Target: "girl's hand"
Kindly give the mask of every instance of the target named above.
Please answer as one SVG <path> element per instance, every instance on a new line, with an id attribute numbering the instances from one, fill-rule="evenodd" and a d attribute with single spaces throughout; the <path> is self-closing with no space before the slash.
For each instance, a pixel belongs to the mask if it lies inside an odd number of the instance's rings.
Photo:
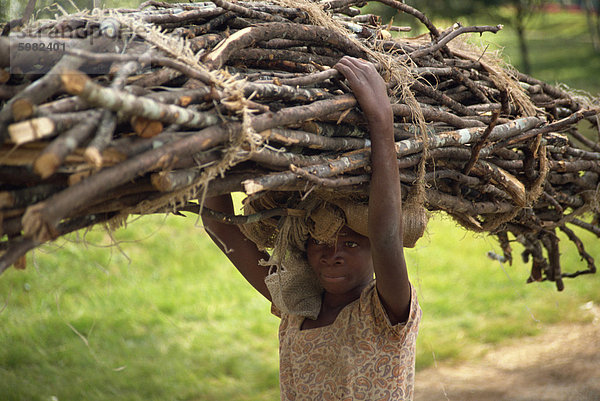
<path id="1" fill-rule="evenodd" d="M 391 119 L 393 124 L 393 115 L 389 99 L 387 93 L 386 83 L 377 71 L 374 65 L 367 61 L 348 56 L 344 56 L 333 68 L 339 71 L 346 78 L 364 114 L 370 124 L 389 124 Z"/>

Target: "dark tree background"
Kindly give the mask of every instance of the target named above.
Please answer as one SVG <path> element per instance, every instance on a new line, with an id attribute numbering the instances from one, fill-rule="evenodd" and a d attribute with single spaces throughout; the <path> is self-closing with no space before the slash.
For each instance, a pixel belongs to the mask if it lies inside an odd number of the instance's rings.
<path id="1" fill-rule="evenodd" d="M 527 46 L 527 24 L 531 17 L 547 2 L 543 0 L 420 0 L 407 3 L 417 8 L 433 19 L 438 18 L 457 20 L 461 18 L 473 18 L 477 17 L 489 19 L 494 24 L 501 24 L 514 29 L 518 37 L 521 59 L 522 71 L 531 74 L 531 66 L 529 60 L 529 50 Z M 371 11 L 383 16 L 385 22 L 394 17 L 395 22 L 403 23 L 406 19 L 407 23 L 414 23 L 414 19 L 410 20 L 397 14 L 395 10 L 389 7 L 380 5 L 369 5 Z"/>

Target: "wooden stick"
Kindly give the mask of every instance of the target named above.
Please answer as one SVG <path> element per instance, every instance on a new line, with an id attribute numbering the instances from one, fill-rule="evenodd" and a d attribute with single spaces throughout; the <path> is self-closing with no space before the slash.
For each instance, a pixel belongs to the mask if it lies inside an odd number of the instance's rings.
<path id="1" fill-rule="evenodd" d="M 433 37 L 433 38 L 437 38 L 440 34 L 438 30 L 429 19 L 420 11 L 402 2 L 395 0 L 378 0 L 382 3 L 406 13 L 415 17 L 427 27 Z"/>
<path id="2" fill-rule="evenodd" d="M 537 129 L 530 130 L 530 131 L 508 141 L 507 145 L 513 145 L 519 142 L 521 142 L 541 134 L 552 132 L 559 132 L 568 126 L 576 123 L 582 119 L 598 115 L 600 114 L 600 108 L 593 108 L 588 110 L 580 110 L 561 120 L 546 125 Z"/>
<path id="3" fill-rule="evenodd" d="M 462 34 L 472 32 L 479 32 L 477 33 L 489 32 L 496 33 L 502 29 L 503 29 L 503 25 L 498 25 L 494 26 L 478 26 L 460 27 L 444 37 L 436 43 L 408 54 L 408 58 L 413 59 L 419 58 L 436 51 L 442 48 L 449 42 L 453 39 Z"/>
<path id="4" fill-rule="evenodd" d="M 486 129 L 482 128 L 471 128 L 441 133 L 433 137 L 428 138 L 428 146 L 430 149 L 447 146 L 466 144 L 475 142 L 480 140 Z M 539 125 L 543 121 L 536 117 L 527 117 L 515 120 L 509 123 L 495 126 L 489 134 L 488 139 L 491 141 L 497 141 L 505 138 L 509 138 Z M 396 149 L 399 156 L 403 156 L 419 152 L 423 149 L 423 142 L 421 138 L 415 138 L 401 141 L 396 144 Z"/>
<path id="5" fill-rule="evenodd" d="M 592 232 L 594 234 L 599 238 L 600 238 L 600 227 L 597 226 L 593 224 L 585 222 L 575 218 L 571 222 L 571 223 L 587 230 L 588 231 Z"/>
<path id="6" fill-rule="evenodd" d="M 272 167 L 283 167 L 288 168 L 292 163 L 300 166 L 308 166 L 316 164 L 326 163 L 329 159 L 329 157 L 321 155 L 305 155 L 288 152 L 273 151 L 267 148 L 264 148 L 257 152 L 250 152 L 246 154 L 247 158 L 260 164 Z"/>
<path id="7" fill-rule="evenodd" d="M 252 127 L 255 131 L 260 132 L 279 126 L 284 126 L 331 114 L 337 111 L 348 109 L 356 105 L 356 98 L 352 95 L 342 95 L 326 100 L 316 101 L 308 105 L 291 107 L 282 110 L 276 113 L 269 113 L 253 118 L 251 123 Z"/>
<path id="8" fill-rule="evenodd" d="M 195 128 L 201 128 L 218 123 L 218 117 L 214 114 L 199 112 L 173 105 L 167 105 L 145 98 L 140 98 L 125 92 L 103 87 L 93 83 L 85 74 L 75 71 L 68 71 L 60 75 L 66 90 L 70 93 L 82 97 L 89 103 L 97 107 L 103 107 L 116 112 L 118 111 L 129 116 L 139 116 L 154 120 Z"/>
<path id="9" fill-rule="evenodd" d="M 209 165 L 213 162 L 220 160 L 221 154 L 219 151 L 212 151 L 210 152 L 206 152 L 193 158 L 194 167 L 171 171 L 163 171 L 151 174 L 151 182 L 153 187 L 159 191 L 164 192 L 170 192 L 190 186 L 203 174 L 203 166 Z"/>
<path id="10" fill-rule="evenodd" d="M 305 168 L 308 173 L 317 177 L 326 178 L 363 167 L 368 163 L 368 153 L 361 151 L 357 151 L 323 164 L 309 166 Z M 275 190 L 281 187 L 290 186 L 297 182 L 298 178 L 295 173 L 290 171 L 286 172 L 274 173 L 244 181 L 243 183 L 246 194 L 250 195 L 267 190 Z"/>
<path id="11" fill-rule="evenodd" d="M 352 138 L 330 138 L 314 134 L 304 131 L 285 129 L 274 128 L 258 133 L 264 138 L 269 141 L 279 142 L 288 145 L 303 146 L 313 149 L 343 151 L 358 149 L 370 146 L 370 142 L 368 139 Z"/>
<path id="12" fill-rule="evenodd" d="M 482 148 L 485 146 L 489 136 L 492 130 L 496 125 L 500 113 L 497 109 L 492 115 L 492 120 L 488 126 L 483 133 L 481 137 L 477 143 L 473 147 L 470 159 L 462 172 L 467 176 L 477 161 Z"/>
<path id="13" fill-rule="evenodd" d="M 34 170 L 42 179 L 46 179 L 55 173 L 66 157 L 84 141 L 90 137 L 97 126 L 101 115 L 101 111 L 94 111 L 89 118 L 81 122 L 62 134 L 49 145 L 44 150 L 34 161 Z"/>
<path id="14" fill-rule="evenodd" d="M 309 88 L 307 89 L 284 84 L 258 83 L 244 83 L 242 87 L 244 91 L 245 96 L 262 101 L 273 99 L 288 101 L 295 101 L 305 103 L 331 98 L 334 96 L 329 91 L 318 88 Z"/>
<path id="15" fill-rule="evenodd" d="M 370 180 L 370 176 L 365 174 L 361 175 L 347 177 L 333 178 L 335 179 L 327 178 L 322 178 L 315 175 L 301 168 L 291 164 L 289 167 L 292 172 L 312 183 L 318 186 L 333 188 L 337 188 L 347 186 L 351 186 L 355 185 L 362 184 Z"/>
<path id="16" fill-rule="evenodd" d="M 217 8 L 200 8 L 202 9 L 189 10 L 179 13 L 171 13 L 153 14 L 147 15 L 142 18 L 145 22 L 150 23 L 158 24 L 177 23 L 188 22 L 212 18 L 225 12 L 221 9 Z"/>
<path id="17" fill-rule="evenodd" d="M 207 84 L 213 84 L 213 78 L 208 72 L 190 66 L 171 58 L 158 55 L 151 52 L 143 55 L 133 54 L 103 53 L 97 53 L 80 49 L 68 49 L 67 53 L 82 59 L 98 63 L 109 62 L 125 62 L 136 61 L 143 65 L 148 64 L 160 65 L 177 71 L 191 78 L 199 80 Z"/>
<path id="18" fill-rule="evenodd" d="M 422 105 L 421 109 L 423 116 L 426 121 L 443 122 L 447 123 L 457 128 L 465 128 L 485 126 L 485 124 L 476 120 L 470 120 L 466 118 L 462 118 L 445 111 L 435 109 L 432 107 L 423 107 Z M 415 111 L 411 109 L 408 105 L 402 104 L 392 104 L 392 109 L 395 116 L 407 117 L 415 121 Z"/>
<path id="19" fill-rule="evenodd" d="M 108 168 L 72 186 L 44 201 L 28 208 L 23 217 L 24 236 L 34 238 L 39 242 L 45 242 L 53 238 L 58 222 L 68 214 L 84 205 L 102 193 L 123 184 L 148 171 L 170 165 L 176 155 L 194 154 L 207 149 L 228 139 L 231 133 L 237 131 L 240 126 L 232 125 L 222 127 L 212 126 L 203 130 L 196 135 L 183 138 L 178 141 L 168 144 L 125 161 L 116 166 Z"/>
<path id="20" fill-rule="evenodd" d="M 29 251 L 41 245 L 42 243 L 34 238 L 24 237 L 18 237 L 9 241 L 6 252 L 0 257 L 0 275 L 15 262 Z M 89 226 L 101 223 L 110 219 L 115 214 L 103 214 L 99 215 L 91 215 L 85 216 L 61 223 L 57 228 L 55 232 L 55 236 L 61 236 Z"/>
<path id="21" fill-rule="evenodd" d="M 222 8 L 236 13 L 243 16 L 264 21 L 273 22 L 288 22 L 288 20 L 284 18 L 277 15 L 274 15 L 263 12 L 257 11 L 229 2 L 225 0 L 214 0 L 213 3 Z"/>
<path id="22" fill-rule="evenodd" d="M 91 64 L 112 65 L 110 73 L 97 75 L 92 82 L 82 73 L 71 82 L 78 96 L 63 97 L 62 88 L 45 76 L 45 85 L 25 84 L 26 97 L 11 91 L 28 80 L 40 81 L 39 76 L 0 73 L 0 96 L 8 100 L 0 113 L 0 131 L 10 126 L 20 146 L 0 146 L 0 200 L 2 228 L 9 240 L 0 243 L 13 259 L 25 248 L 21 240 L 37 244 L 60 235 L 63 224 L 92 214 L 130 212 L 144 214 L 148 210 L 137 206 L 140 202 L 166 200 L 180 191 L 194 193 L 208 168 L 235 150 L 237 157 L 219 179 L 207 177 L 207 193 L 221 194 L 236 191 L 289 191 L 292 198 L 316 185 L 364 197 L 368 184 L 370 145 L 365 119 L 338 72 L 330 67 L 344 54 L 378 60 L 384 76 L 387 62 L 407 62 L 418 104 L 404 105 L 402 94 L 391 91 L 398 167 L 402 187 L 408 192 L 418 182 L 427 184 L 425 206 L 430 210 L 444 210 L 470 229 L 497 234 L 505 255 L 510 254 L 508 232 L 524 245 L 532 266 L 531 280 L 556 280 L 592 271 L 589 259 L 586 270 L 561 273 L 554 230 L 570 222 L 598 235 L 597 219 L 587 223 L 577 219 L 581 212 L 595 206 L 600 168 L 597 142 L 583 139 L 576 123 L 584 118 L 598 127 L 598 108 L 562 90 L 523 75 L 493 66 L 468 51 L 448 48 L 451 40 L 468 32 L 496 32 L 500 26 L 460 27 L 440 31 L 419 11 L 394 0 L 385 1 L 418 18 L 430 29 L 431 41 L 382 38 L 388 28 L 371 17 L 345 18 L 340 13 L 354 17 L 363 0 L 330 0 L 321 3 L 336 23 L 349 31 L 347 35 L 314 23 L 306 10 L 258 2 L 220 0 L 213 4 L 167 4 L 152 0 L 138 10 L 122 9 L 118 11 L 140 21 L 152 21 L 163 30 L 152 37 L 136 38 L 126 43 L 114 34 L 105 54 L 88 47 L 72 50 L 64 57 Z M 90 27 L 100 26 L 101 35 L 118 33 L 119 26 L 109 33 L 104 17 L 69 16 L 23 29 L 45 35 L 69 26 L 68 37 L 97 41 Z M 174 60 L 179 47 L 170 49 L 161 39 L 187 41 L 198 59 Z M 0 68 L 6 68 L 12 47 L 7 38 L 0 37 Z M 98 118 L 67 123 L 69 113 L 87 108 Z M 153 71 L 136 76 L 122 67 L 125 62 L 153 67 Z M 101 127 L 83 152 L 90 124 L 99 121 Z M 587 148 L 583 151 L 558 132 L 568 133 Z M 40 138 L 42 133 L 57 137 L 50 146 Z M 427 123 L 426 133 L 416 125 L 422 115 Z M 83 100 L 88 82 L 93 103 Z M 50 154 L 55 157 L 46 169 L 41 161 Z M 51 66 L 59 61 L 45 56 L 41 62 Z M 45 179 L 32 175 L 33 167 L 44 172 Z M 187 202 L 177 207 L 193 210 L 197 205 Z M 54 73 L 65 73 L 65 61 Z M 146 51 L 150 42 L 161 50 Z M 422 154 L 426 135 L 429 152 Z M 132 136 L 132 130 L 151 139 Z M 39 198 L 25 196 L 28 191 L 35 192 Z M 19 60 L 38 61 L 22 56 Z"/>
<path id="23" fill-rule="evenodd" d="M 237 32 L 221 43 L 210 53 L 204 58 L 204 62 L 212 69 L 216 69 L 221 68 L 234 53 L 255 43 L 278 37 L 291 36 L 298 40 L 303 40 L 318 43 L 326 43 L 334 47 L 342 49 L 348 54 L 357 57 L 365 58 L 366 56 L 363 51 L 356 46 L 352 41 L 338 33 L 324 27 L 316 26 L 312 26 L 308 30 L 305 25 L 290 23 L 280 23 L 276 22 L 253 27 L 245 28 Z"/>
<path id="24" fill-rule="evenodd" d="M 554 232 L 550 232 L 548 233 L 543 233 L 541 237 L 542 242 L 546 248 L 548 253 L 548 260 L 549 268 L 547 276 L 548 280 L 555 282 L 558 291 L 564 291 L 564 284 L 562 280 L 562 275 L 560 263 L 559 242 L 558 238 Z"/>
<path id="25" fill-rule="evenodd" d="M 261 66 L 265 62 L 269 63 L 286 62 L 291 62 L 295 64 L 306 65 L 313 63 L 322 66 L 333 66 L 342 57 L 332 57 L 313 54 L 299 51 L 280 49 L 276 50 L 268 49 L 246 48 L 237 50 L 229 59 L 228 62 L 234 65 L 239 62 L 249 66 Z"/>
<path id="26" fill-rule="evenodd" d="M 439 210 L 446 210 L 449 214 L 458 213 L 462 213 L 473 216 L 483 214 L 499 214 L 512 212 L 515 206 L 508 202 L 473 202 L 453 196 L 444 193 L 433 189 L 428 188 L 426 191 L 426 200 L 431 206 Z"/>
<path id="27" fill-rule="evenodd" d="M 79 122 L 91 118 L 95 111 L 87 111 L 85 112 L 78 112 L 50 115 L 16 123 L 9 125 L 8 130 L 11 142 L 15 144 L 20 145 L 56 135 L 61 132 L 72 127 Z"/>
<path id="28" fill-rule="evenodd" d="M 0 209 L 13 208 L 22 208 L 34 203 L 36 203 L 48 197 L 64 188 L 55 184 L 43 184 L 17 190 L 1 191 L 0 194 Z"/>
<path id="29" fill-rule="evenodd" d="M 340 77 L 340 73 L 335 69 L 331 68 L 311 74 L 294 78 L 291 78 L 278 80 L 281 84 L 285 85 L 296 86 L 306 86 L 315 85 L 321 82 L 331 79 Z"/>
<path id="30" fill-rule="evenodd" d="M 509 193 L 516 205 L 521 207 L 525 207 L 527 203 L 527 193 L 524 184 L 518 180 L 515 176 L 489 162 L 478 160 L 473 166 L 472 171 L 481 175 L 490 177 L 493 183 L 499 185 L 504 190 Z"/>
<path id="31" fill-rule="evenodd" d="M 88 104 L 77 96 L 72 96 L 60 99 L 43 104 L 37 107 L 36 112 L 36 116 L 51 116 L 57 114 L 71 113 L 75 112 L 84 111 L 90 108 Z"/>
<path id="32" fill-rule="evenodd" d="M 478 114 L 476 112 L 468 108 L 437 90 L 419 82 L 415 80 L 410 87 L 418 92 L 422 93 L 431 98 L 450 108 L 460 114 L 466 116 L 473 116 Z"/>
<path id="33" fill-rule="evenodd" d="M 0 112 L 0 145 L 7 139 L 5 135 L 5 127 L 9 122 L 13 120 L 13 113 L 12 108 L 14 103 L 18 101 L 27 101 L 34 105 L 39 104 L 53 95 L 61 88 L 61 73 L 66 70 L 73 70 L 78 68 L 84 63 L 84 59 L 69 55 L 65 55 L 59 62 L 52 67 L 52 69 L 41 78 L 35 81 L 4 105 Z M 102 38 L 91 43 L 85 40 L 83 45 L 93 51 L 108 47 L 111 42 Z M 22 115 L 18 117 L 26 117 Z"/>

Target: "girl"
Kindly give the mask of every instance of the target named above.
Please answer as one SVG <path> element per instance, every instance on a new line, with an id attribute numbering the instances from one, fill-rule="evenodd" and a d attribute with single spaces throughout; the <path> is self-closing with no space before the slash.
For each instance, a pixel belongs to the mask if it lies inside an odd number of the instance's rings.
<path id="1" fill-rule="evenodd" d="M 347 80 L 368 122 L 371 144 L 371 175 L 366 232 L 360 233 L 346 224 L 328 242 L 310 237 L 305 246 L 305 256 L 322 289 L 320 308 L 314 320 L 274 308 L 274 313 L 281 317 L 279 332 L 280 346 L 280 382 L 281 400 L 411 400 L 413 392 L 416 335 L 421 312 L 408 278 L 403 249 L 402 206 L 401 189 L 393 135 L 393 114 L 384 81 L 370 62 L 345 56 L 334 66 Z M 243 235 L 238 227 L 204 219 L 208 233 L 247 280 L 271 302 L 274 298 L 265 283 L 269 270 L 258 262 L 270 258 Z M 232 199 L 226 195 L 207 199 L 204 206 L 233 215 Z"/>

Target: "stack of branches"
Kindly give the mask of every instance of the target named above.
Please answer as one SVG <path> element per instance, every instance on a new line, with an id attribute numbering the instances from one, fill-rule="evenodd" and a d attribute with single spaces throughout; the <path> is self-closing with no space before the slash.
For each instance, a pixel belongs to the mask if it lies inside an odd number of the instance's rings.
<path id="1" fill-rule="evenodd" d="M 524 257 L 532 262 L 530 281 L 552 280 L 562 289 L 562 278 L 596 272 L 594 261 L 571 226 L 576 226 L 600 236 L 599 207 L 600 144 L 581 132 L 582 125 L 598 129 L 599 103 L 514 71 L 485 50 L 467 43 L 465 33 L 498 32 L 502 26 L 459 26 L 440 31 L 420 11 L 395 0 L 380 1 L 416 18 L 428 32 L 416 37 L 394 32 L 408 29 L 381 24 L 378 17 L 359 13 L 364 0 L 234 2 L 214 0 L 210 3 L 169 4 L 150 0 L 136 9 L 98 10 L 36 21 L 0 39 L 0 166 L 0 272 L 12 265 L 22 265 L 25 253 L 39 245 L 78 229 L 109 222 L 112 228 L 128 215 L 193 211 L 238 224 L 288 215 L 314 188 L 357 199 L 368 196 L 370 147 L 365 121 L 350 90 L 333 66 L 344 54 L 373 61 L 387 81 L 395 119 L 396 148 L 403 193 L 432 211 L 444 211 L 468 229 L 497 236 L 506 260 L 511 260 L 511 241 L 524 245 Z M 200 208 L 203 196 L 243 191 L 253 200 L 278 192 L 281 203 L 251 216 L 226 216 Z M 561 271 L 558 230 L 563 232 L 576 246 L 587 266 L 571 272 Z M 47 51 L 40 52 L 43 37 Z"/>

